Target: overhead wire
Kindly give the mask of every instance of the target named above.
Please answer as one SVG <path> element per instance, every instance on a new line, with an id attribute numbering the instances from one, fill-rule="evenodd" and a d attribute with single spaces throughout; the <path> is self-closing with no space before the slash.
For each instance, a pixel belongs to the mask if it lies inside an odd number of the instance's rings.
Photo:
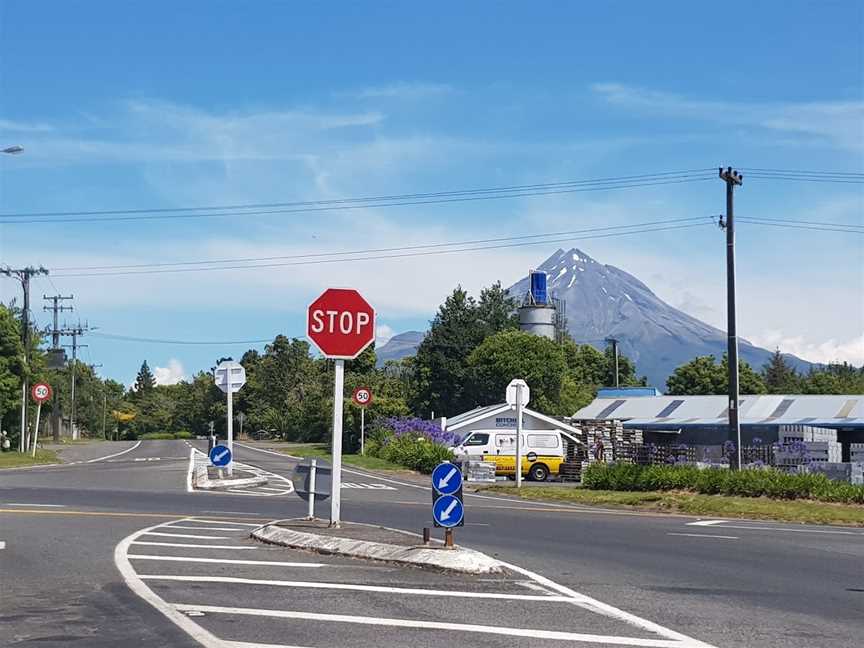
<path id="1" fill-rule="evenodd" d="M 159 268 L 101 272 L 62 273 L 56 276 L 67 277 L 89 277 L 122 276 L 145 274 L 181 273 L 196 272 L 255 269 L 365 261 L 439 255 L 466 252 L 473 252 L 524 246 L 531 246 L 591 239 L 597 239 L 683 229 L 711 225 L 711 221 L 706 218 L 706 222 L 687 223 L 662 227 L 655 227 L 616 232 L 610 232 L 580 236 L 569 236 L 565 238 L 555 238 L 536 241 L 524 241 L 456 248 L 404 252 L 388 254 L 322 259 L 310 259 L 273 263 L 257 263 L 249 265 L 224 265 L 204 267 Z"/>
<path id="2" fill-rule="evenodd" d="M 138 342 L 160 344 L 193 345 L 225 345 L 260 344 L 272 342 L 274 338 L 225 341 L 198 341 L 178 340 L 154 338 L 127 336 L 101 332 L 92 332 L 91 335 L 101 338 L 118 341 L 131 342 Z"/>

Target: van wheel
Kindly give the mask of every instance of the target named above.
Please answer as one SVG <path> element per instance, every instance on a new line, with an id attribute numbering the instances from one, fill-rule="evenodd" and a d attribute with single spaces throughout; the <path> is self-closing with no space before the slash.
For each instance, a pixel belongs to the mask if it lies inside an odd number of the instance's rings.
<path id="1" fill-rule="evenodd" d="M 529 479 L 533 481 L 537 481 L 541 482 L 546 481 L 549 476 L 549 469 L 543 464 L 534 463 L 530 468 L 528 474 Z"/>

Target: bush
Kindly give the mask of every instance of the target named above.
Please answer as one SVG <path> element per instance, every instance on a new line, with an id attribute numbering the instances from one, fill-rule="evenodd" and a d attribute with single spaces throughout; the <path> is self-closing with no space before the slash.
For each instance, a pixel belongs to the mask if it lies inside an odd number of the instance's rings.
<path id="1" fill-rule="evenodd" d="M 661 465 L 643 466 L 632 464 L 603 464 L 595 463 L 583 470 L 583 483 L 585 487 L 596 490 L 639 491 L 666 490 L 685 490 L 705 494 L 716 494 L 747 497 L 768 497 L 778 499 L 811 499 L 829 502 L 864 504 L 864 486 L 832 481 L 821 473 L 793 474 L 768 468 L 733 471 L 715 468 L 701 469 L 694 466 L 665 466 Z"/>
<path id="2" fill-rule="evenodd" d="M 441 430 L 437 424 L 417 418 L 390 418 L 379 422 L 371 430 L 366 442 L 366 450 L 367 454 L 425 473 L 431 473 L 435 466 L 443 461 L 452 460 L 452 454 L 448 448 L 456 443 L 458 436 Z"/>
<path id="3" fill-rule="evenodd" d="M 191 439 L 195 437 L 189 430 L 183 430 L 178 432 L 173 435 L 175 439 Z"/>
<path id="4" fill-rule="evenodd" d="M 172 440 L 175 438 L 174 434 L 165 432 L 152 433 L 147 433 L 139 436 L 138 438 L 141 440 Z"/>

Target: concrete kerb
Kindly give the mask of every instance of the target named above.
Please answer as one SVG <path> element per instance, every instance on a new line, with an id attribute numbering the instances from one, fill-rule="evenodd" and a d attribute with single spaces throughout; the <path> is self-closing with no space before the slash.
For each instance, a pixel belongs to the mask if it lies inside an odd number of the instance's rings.
<path id="1" fill-rule="evenodd" d="M 262 475 L 252 477 L 227 480 L 213 480 L 208 477 L 208 464 L 204 461 L 200 461 L 196 453 L 195 460 L 193 478 L 193 484 L 196 489 L 207 490 L 211 490 L 224 489 L 236 487 L 251 487 L 264 485 L 268 483 L 267 477 Z"/>
<path id="2" fill-rule="evenodd" d="M 408 565 L 433 568 L 471 574 L 496 574 L 505 571 L 501 562 L 475 550 L 457 546 L 453 549 L 446 549 L 442 546 L 429 547 L 424 545 L 404 546 L 387 543 L 327 536 L 280 527 L 270 523 L 251 531 L 251 536 L 262 542 L 329 555 L 334 555 Z"/>

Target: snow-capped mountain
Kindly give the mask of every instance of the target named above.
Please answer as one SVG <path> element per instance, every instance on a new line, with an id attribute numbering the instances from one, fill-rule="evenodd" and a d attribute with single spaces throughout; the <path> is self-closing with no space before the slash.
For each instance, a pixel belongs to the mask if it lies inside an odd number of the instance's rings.
<path id="1" fill-rule="evenodd" d="M 726 350 L 726 334 L 719 330 L 665 303 L 637 278 L 618 268 L 600 263 L 576 248 L 566 251 L 559 249 L 536 269 L 547 272 L 549 290 L 555 296 L 566 301 L 568 330 L 575 341 L 603 348 L 607 337 L 618 338 L 621 352 L 635 361 L 638 375 L 648 376 L 649 385 L 664 389 L 667 376 L 679 365 L 701 355 L 713 354 L 719 359 Z M 759 371 L 772 353 L 767 350 L 754 346 L 745 340 L 739 340 L 739 356 Z M 528 276 L 510 287 L 510 293 L 521 300 L 528 290 Z M 800 369 L 806 369 L 810 364 L 790 355 L 787 359 Z"/>

